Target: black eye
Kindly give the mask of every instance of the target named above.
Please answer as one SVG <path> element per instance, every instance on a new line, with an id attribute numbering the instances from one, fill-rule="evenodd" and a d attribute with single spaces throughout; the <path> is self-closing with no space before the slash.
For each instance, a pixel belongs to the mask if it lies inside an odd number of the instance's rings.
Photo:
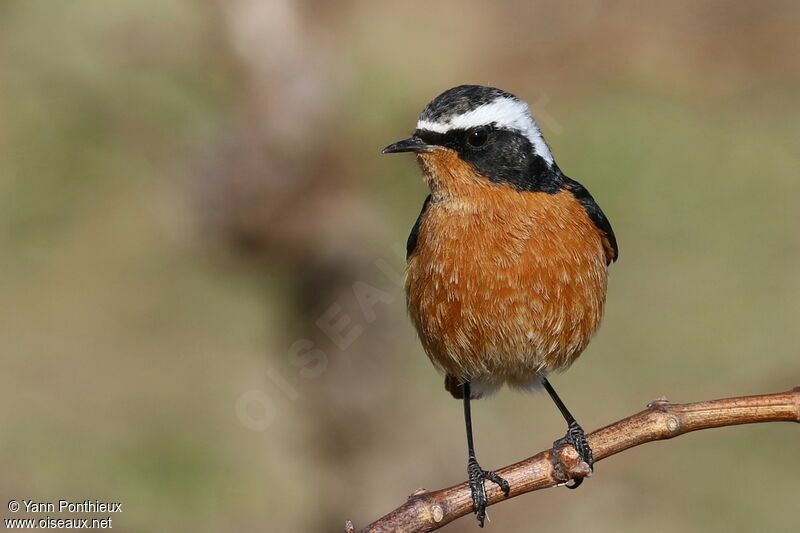
<path id="1" fill-rule="evenodd" d="M 469 146 L 475 148 L 479 148 L 485 145 L 487 141 L 489 136 L 489 131 L 485 128 L 475 128 L 468 131 L 466 139 Z"/>

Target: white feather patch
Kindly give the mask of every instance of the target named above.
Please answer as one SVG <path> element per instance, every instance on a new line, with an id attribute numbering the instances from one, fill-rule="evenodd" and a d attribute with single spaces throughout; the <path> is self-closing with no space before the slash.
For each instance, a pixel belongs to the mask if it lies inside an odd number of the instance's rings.
<path id="1" fill-rule="evenodd" d="M 515 98 L 499 97 L 491 102 L 483 105 L 471 111 L 451 117 L 445 122 L 433 122 L 425 120 L 418 120 L 417 129 L 430 131 L 443 134 L 453 129 L 467 129 L 494 123 L 499 128 L 512 129 L 520 132 L 531 142 L 537 154 L 547 161 L 548 165 L 553 165 L 553 157 L 547 145 L 535 120 L 532 116 L 526 103 Z"/>

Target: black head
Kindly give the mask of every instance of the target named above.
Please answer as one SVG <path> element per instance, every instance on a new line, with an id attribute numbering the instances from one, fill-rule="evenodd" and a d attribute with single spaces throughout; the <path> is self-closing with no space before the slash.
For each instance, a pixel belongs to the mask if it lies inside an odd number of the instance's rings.
<path id="1" fill-rule="evenodd" d="M 410 138 L 391 145 L 384 149 L 383 153 L 410 152 L 428 152 L 440 148 L 451 149 L 458 153 L 460 158 L 469 164 L 490 181 L 510 184 L 522 190 L 547 190 L 558 186 L 555 182 L 559 174 L 550 151 L 526 103 L 509 93 L 496 88 L 473 85 L 464 85 L 447 90 L 428 104 L 420 115 L 414 135 Z"/>

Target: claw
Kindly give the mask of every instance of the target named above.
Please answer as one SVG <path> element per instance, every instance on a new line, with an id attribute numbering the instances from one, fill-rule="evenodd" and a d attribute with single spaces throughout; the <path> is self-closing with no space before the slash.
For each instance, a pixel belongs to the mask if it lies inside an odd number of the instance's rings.
<path id="1" fill-rule="evenodd" d="M 570 480 L 573 483 L 567 482 L 564 486 L 567 488 L 571 490 L 577 489 L 583 482 L 584 478 L 574 478 Z"/>
<path id="2" fill-rule="evenodd" d="M 585 437 L 585 432 L 578 423 L 573 421 L 568 426 L 568 430 L 565 436 L 554 442 L 554 449 L 566 445 L 570 445 L 576 450 L 582 461 L 588 465 L 590 470 L 593 470 L 594 459 L 592 451 Z M 577 489 L 582 483 L 585 478 L 580 477 L 571 479 L 572 484 L 567 483 L 565 486 L 569 489 Z"/>
<path id="3" fill-rule="evenodd" d="M 486 516 L 486 509 L 488 502 L 485 485 L 486 480 L 493 482 L 499 486 L 505 496 L 509 496 L 510 487 L 507 481 L 492 471 L 483 470 L 474 457 L 469 457 L 468 466 L 469 483 L 472 495 L 473 505 L 473 511 L 476 516 L 480 527 L 483 527 Z"/>

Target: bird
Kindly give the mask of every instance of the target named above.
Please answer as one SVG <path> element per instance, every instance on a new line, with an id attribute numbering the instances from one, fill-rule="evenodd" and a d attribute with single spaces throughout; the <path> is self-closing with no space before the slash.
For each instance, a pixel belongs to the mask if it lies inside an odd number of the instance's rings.
<path id="1" fill-rule="evenodd" d="M 567 433 L 553 445 L 571 444 L 591 470 L 594 460 L 583 430 L 549 382 L 548 375 L 565 370 L 579 357 L 600 325 L 606 299 L 609 266 L 619 257 L 616 237 L 608 219 L 586 187 L 562 173 L 526 102 L 499 88 L 477 85 L 459 85 L 440 93 L 421 111 L 412 136 L 383 148 L 383 154 L 413 152 L 430 191 L 407 239 L 405 285 L 408 312 L 427 356 L 444 375 L 445 389 L 463 402 L 468 452 L 467 469 L 474 513 L 481 528 L 485 523 L 487 502 L 486 481 L 496 484 L 507 497 L 511 486 L 493 471 L 484 470 L 477 461 L 472 430 L 471 401 L 491 395 L 504 385 L 523 391 L 546 390 L 567 423 Z M 568 488 L 578 488 L 583 477 L 569 481 Z"/>

